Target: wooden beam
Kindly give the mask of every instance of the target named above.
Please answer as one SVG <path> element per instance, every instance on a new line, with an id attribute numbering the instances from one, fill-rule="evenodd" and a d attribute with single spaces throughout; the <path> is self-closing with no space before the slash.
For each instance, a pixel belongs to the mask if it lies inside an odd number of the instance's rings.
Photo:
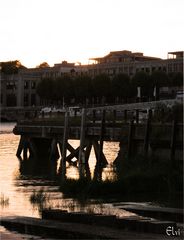
<path id="1" fill-rule="evenodd" d="M 90 155 L 92 147 L 92 145 L 91 141 L 89 141 L 86 148 L 85 155 L 85 163 L 89 163 L 88 162 Z"/>
<path id="2" fill-rule="evenodd" d="M 100 162 L 100 165 L 104 167 L 105 166 L 108 164 L 108 161 L 107 161 L 105 156 L 103 152 L 102 151 L 102 156 L 101 157 L 102 161 L 99 162 L 98 160 L 99 154 L 99 149 L 100 147 L 97 140 L 94 140 L 93 143 L 93 145 L 95 153 L 96 158 L 98 165 Z"/>
<path id="3" fill-rule="evenodd" d="M 67 142 L 67 146 L 66 146 L 68 150 L 72 153 L 75 149 Z"/>
<path id="4" fill-rule="evenodd" d="M 78 159 L 80 148 L 81 147 L 79 147 L 75 149 L 66 157 L 66 161 L 71 162 L 71 160 L 75 157 Z"/>
<path id="5" fill-rule="evenodd" d="M 19 143 L 16 154 L 17 157 L 21 157 L 21 155 L 23 148 L 24 136 L 21 135 Z"/>
<path id="6" fill-rule="evenodd" d="M 128 142 L 128 154 L 127 152 L 128 156 L 127 155 L 128 159 L 131 157 L 132 143 L 132 138 L 133 132 L 134 122 L 132 119 L 129 125 L 129 129 Z"/>

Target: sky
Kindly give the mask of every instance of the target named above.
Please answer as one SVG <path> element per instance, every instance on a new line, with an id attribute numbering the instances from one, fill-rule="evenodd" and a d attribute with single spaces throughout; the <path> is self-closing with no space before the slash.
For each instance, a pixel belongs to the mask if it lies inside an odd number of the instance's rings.
<path id="1" fill-rule="evenodd" d="M 102 57 L 112 51 L 129 50 L 135 52 L 143 52 L 145 55 L 163 58 L 167 58 L 167 52 L 172 51 L 184 51 L 184 0 L 0 0 L 0 62 L 12 60 L 20 60 L 23 65 L 27 67 L 35 67 L 41 63 L 46 62 L 51 66 L 62 61 L 88 63 L 88 58 L 98 57 Z"/>

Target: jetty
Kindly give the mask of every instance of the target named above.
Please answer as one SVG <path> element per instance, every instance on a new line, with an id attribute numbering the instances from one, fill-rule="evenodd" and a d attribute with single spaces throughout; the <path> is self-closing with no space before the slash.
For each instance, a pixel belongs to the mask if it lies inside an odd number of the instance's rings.
<path id="1" fill-rule="evenodd" d="M 97 170 L 108 164 L 103 149 L 104 141 L 119 142 L 119 154 L 125 155 L 129 158 L 134 158 L 140 153 L 144 155 L 157 155 L 160 157 L 168 158 L 171 165 L 178 160 L 183 161 L 183 124 L 174 120 L 170 123 L 156 123 L 152 122 L 153 111 L 157 104 L 163 104 L 170 105 L 174 104 L 174 100 L 166 100 L 164 101 L 139 103 L 100 107 L 92 108 L 82 108 L 79 114 L 70 115 L 69 111 L 66 110 L 62 115 L 58 114 L 56 118 L 47 118 L 43 116 L 36 118 L 25 119 L 18 122 L 13 131 L 15 135 L 20 135 L 20 140 L 16 154 L 22 163 L 27 163 L 29 161 L 36 171 L 47 167 L 51 175 L 56 175 L 57 160 L 61 157 L 59 172 L 63 180 L 66 176 L 66 162 L 71 163 L 76 163 L 78 167 L 80 177 L 84 177 L 86 173 L 85 168 L 88 162 L 92 147 L 94 148 Z M 79 140 L 79 145 L 76 149 L 68 142 L 71 140 Z M 118 157 L 113 161 L 116 163 L 122 160 Z M 68 150 L 71 154 L 66 154 Z M 97 178 L 101 178 L 100 174 Z"/>

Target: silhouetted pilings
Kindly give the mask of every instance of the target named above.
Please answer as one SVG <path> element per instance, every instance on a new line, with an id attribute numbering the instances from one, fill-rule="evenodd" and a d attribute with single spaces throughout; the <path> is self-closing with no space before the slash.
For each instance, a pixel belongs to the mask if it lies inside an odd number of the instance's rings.
<path id="1" fill-rule="evenodd" d="M 63 181 L 66 176 L 66 162 L 78 164 L 79 176 L 82 177 L 86 176 L 90 177 L 88 162 L 92 147 L 94 148 L 96 159 L 96 165 L 94 178 L 101 179 L 102 169 L 108 164 L 103 149 L 104 141 L 109 141 L 120 142 L 119 156 L 115 160 L 115 162 L 121 161 L 125 155 L 129 158 L 135 158 L 139 152 L 146 156 L 152 154 L 156 154 L 161 155 L 162 150 L 166 149 L 168 155 L 170 151 L 169 155 L 170 161 L 174 162 L 175 158 L 182 160 L 183 138 L 183 124 L 177 124 L 175 120 L 172 124 L 158 124 L 152 123 L 151 118 L 152 114 L 151 109 L 148 113 L 147 119 L 142 123 L 140 117 L 142 112 L 136 109 L 133 115 L 126 110 L 121 111 L 121 115 L 116 108 L 110 111 L 105 109 L 97 110 L 82 109 L 81 118 L 77 117 L 70 117 L 68 112 L 65 113 L 65 116 L 62 122 L 44 121 L 24 121 L 18 124 L 14 129 L 14 133 L 21 136 L 17 151 L 17 155 L 19 158 L 23 155 L 22 163 L 29 159 L 32 159 L 32 165 L 36 167 L 36 171 L 37 171 L 47 165 L 49 174 L 52 176 L 56 175 L 57 161 L 61 156 L 59 172 Z M 79 146 L 75 149 L 68 141 L 72 139 L 80 140 Z M 67 150 L 69 153 L 67 156 Z"/>

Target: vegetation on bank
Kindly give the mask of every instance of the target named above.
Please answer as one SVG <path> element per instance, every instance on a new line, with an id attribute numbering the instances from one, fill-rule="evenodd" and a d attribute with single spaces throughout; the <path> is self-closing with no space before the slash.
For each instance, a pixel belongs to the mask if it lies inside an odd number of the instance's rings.
<path id="1" fill-rule="evenodd" d="M 85 178 L 77 180 L 72 179 L 68 179 L 64 182 L 61 183 L 60 188 L 63 193 L 67 195 L 71 195 L 80 198 L 101 197 L 105 197 L 126 196 L 132 194 L 141 194 L 139 193 L 150 194 L 154 193 L 157 194 L 171 194 L 182 193 L 183 189 L 183 183 L 182 166 L 177 165 L 171 168 L 172 167 L 168 164 L 168 160 L 162 160 L 145 158 L 139 155 L 136 159 L 127 161 L 126 158 L 117 165 L 117 179 L 113 180 L 100 181 L 94 180 L 89 180 Z"/>
<path id="2" fill-rule="evenodd" d="M 30 202 L 34 204 L 37 203 L 42 203 L 49 199 L 49 195 L 45 192 L 43 188 L 39 189 L 41 190 L 36 191 L 34 190 L 30 197 Z"/>
<path id="3" fill-rule="evenodd" d="M 9 197 L 7 197 L 2 193 L 1 192 L 0 199 L 0 206 L 5 207 L 9 205 Z"/>

